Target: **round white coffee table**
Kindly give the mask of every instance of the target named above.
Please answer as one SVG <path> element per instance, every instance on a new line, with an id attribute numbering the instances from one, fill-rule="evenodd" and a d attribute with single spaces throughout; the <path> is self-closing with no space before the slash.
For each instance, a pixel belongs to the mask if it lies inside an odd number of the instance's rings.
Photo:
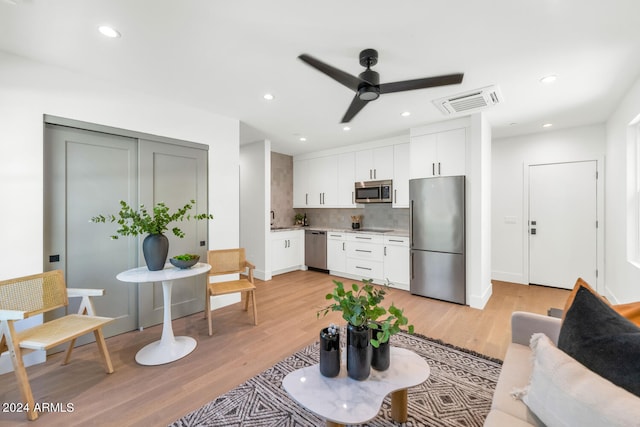
<path id="1" fill-rule="evenodd" d="M 312 412 L 326 419 L 326 426 L 340 426 L 364 423 L 374 418 L 378 413 L 385 397 L 391 392 L 391 411 L 393 420 L 403 423 L 407 421 L 408 399 L 407 388 L 421 384 L 430 377 L 430 368 L 424 359 L 408 349 L 391 347 L 391 366 L 385 371 L 372 370 L 368 379 L 363 381 L 353 380 L 347 376 L 344 364 L 338 377 L 329 378 L 322 375 L 317 364 L 294 371 L 285 376 L 282 383 L 284 388 L 295 401 Z"/>
<path id="2" fill-rule="evenodd" d="M 211 265 L 204 263 L 198 263 L 189 269 L 179 269 L 169 264 L 165 264 L 164 270 L 150 271 L 146 266 L 129 270 L 119 273 L 116 277 L 119 281 L 134 283 L 145 283 L 162 282 L 163 292 L 163 306 L 164 310 L 162 335 L 160 340 L 149 344 L 138 351 L 135 358 L 136 362 L 142 365 L 158 365 L 168 363 L 179 359 L 191 353 L 197 347 L 197 342 L 193 337 L 181 336 L 175 337 L 172 328 L 171 303 L 171 294 L 173 281 L 206 273 L 211 269 Z"/>

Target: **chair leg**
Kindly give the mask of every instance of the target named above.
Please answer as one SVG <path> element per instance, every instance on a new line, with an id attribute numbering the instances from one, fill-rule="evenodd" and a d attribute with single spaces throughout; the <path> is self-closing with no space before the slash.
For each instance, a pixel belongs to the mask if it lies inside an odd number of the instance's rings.
<path id="1" fill-rule="evenodd" d="M 16 332 L 13 326 L 13 321 L 0 321 L 0 327 L 2 327 L 4 335 L 7 337 L 6 342 L 9 351 L 17 381 L 22 401 L 28 405 L 27 418 L 32 421 L 38 419 L 38 414 L 35 410 L 35 402 L 24 364 L 20 347 L 14 337 L 16 336 Z"/>
<path id="2" fill-rule="evenodd" d="M 101 328 L 94 330 L 94 334 L 99 351 L 105 366 L 105 371 L 110 374 L 114 372 L 114 371 L 108 350 L 106 344 L 103 333 Z"/>
<path id="3" fill-rule="evenodd" d="M 248 291 L 246 292 L 242 292 L 242 297 L 244 297 L 244 311 L 248 311 L 249 299 L 249 295 L 251 292 L 252 291 Z"/>
<path id="4" fill-rule="evenodd" d="M 69 363 L 71 356 L 76 340 L 77 339 L 74 339 L 70 341 L 65 357 L 62 362 L 61 365 L 65 365 Z"/>
<path id="5" fill-rule="evenodd" d="M 249 293 L 251 293 L 253 309 L 254 321 L 254 325 L 258 325 L 257 313 L 257 309 L 255 295 L 255 290 L 254 290 Z"/>
<path id="6" fill-rule="evenodd" d="M 207 316 L 207 313 L 210 309 L 210 299 L 208 285 L 205 285 L 205 308 L 204 317 L 206 320 Z"/>
<path id="7" fill-rule="evenodd" d="M 207 290 L 206 312 L 206 316 L 208 321 L 208 332 L 209 336 L 212 336 L 213 331 L 212 330 L 212 313 L 210 305 L 210 300 L 211 296 Z"/>

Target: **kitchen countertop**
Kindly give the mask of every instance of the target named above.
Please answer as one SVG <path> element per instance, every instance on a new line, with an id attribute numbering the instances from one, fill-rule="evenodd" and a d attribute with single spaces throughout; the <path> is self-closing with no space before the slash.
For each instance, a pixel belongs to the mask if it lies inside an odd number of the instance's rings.
<path id="1" fill-rule="evenodd" d="M 398 236 L 402 236 L 406 237 L 410 235 L 408 230 L 394 230 L 384 229 L 368 228 L 362 229 L 340 228 L 316 226 L 310 226 L 306 227 L 300 226 L 291 226 L 289 227 L 279 227 L 271 228 L 271 232 L 277 232 L 299 230 L 323 231 L 328 232 L 353 233 L 362 234 L 377 234 Z"/>

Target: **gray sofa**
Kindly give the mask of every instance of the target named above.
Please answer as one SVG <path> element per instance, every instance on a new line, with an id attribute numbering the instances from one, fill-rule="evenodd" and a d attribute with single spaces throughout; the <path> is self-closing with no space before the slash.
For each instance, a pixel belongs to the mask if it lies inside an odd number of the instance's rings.
<path id="1" fill-rule="evenodd" d="M 508 348 L 493 398 L 491 410 L 484 424 L 485 427 L 497 427 L 544 426 L 522 401 L 513 398 L 511 394 L 514 389 L 521 389 L 528 384 L 532 369 L 532 352 L 529 345 L 532 334 L 540 332 L 548 336 L 553 342 L 557 344 L 562 319 L 526 312 L 514 312 L 511 319 L 512 335 L 512 341 Z"/>

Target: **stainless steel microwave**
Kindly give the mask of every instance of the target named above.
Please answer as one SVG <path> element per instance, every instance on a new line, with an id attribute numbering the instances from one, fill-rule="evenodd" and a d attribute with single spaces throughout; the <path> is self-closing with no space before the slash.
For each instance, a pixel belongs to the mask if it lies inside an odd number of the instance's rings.
<path id="1" fill-rule="evenodd" d="M 381 181 L 363 181 L 355 183 L 355 203 L 392 203 L 392 180 L 383 180 Z"/>

